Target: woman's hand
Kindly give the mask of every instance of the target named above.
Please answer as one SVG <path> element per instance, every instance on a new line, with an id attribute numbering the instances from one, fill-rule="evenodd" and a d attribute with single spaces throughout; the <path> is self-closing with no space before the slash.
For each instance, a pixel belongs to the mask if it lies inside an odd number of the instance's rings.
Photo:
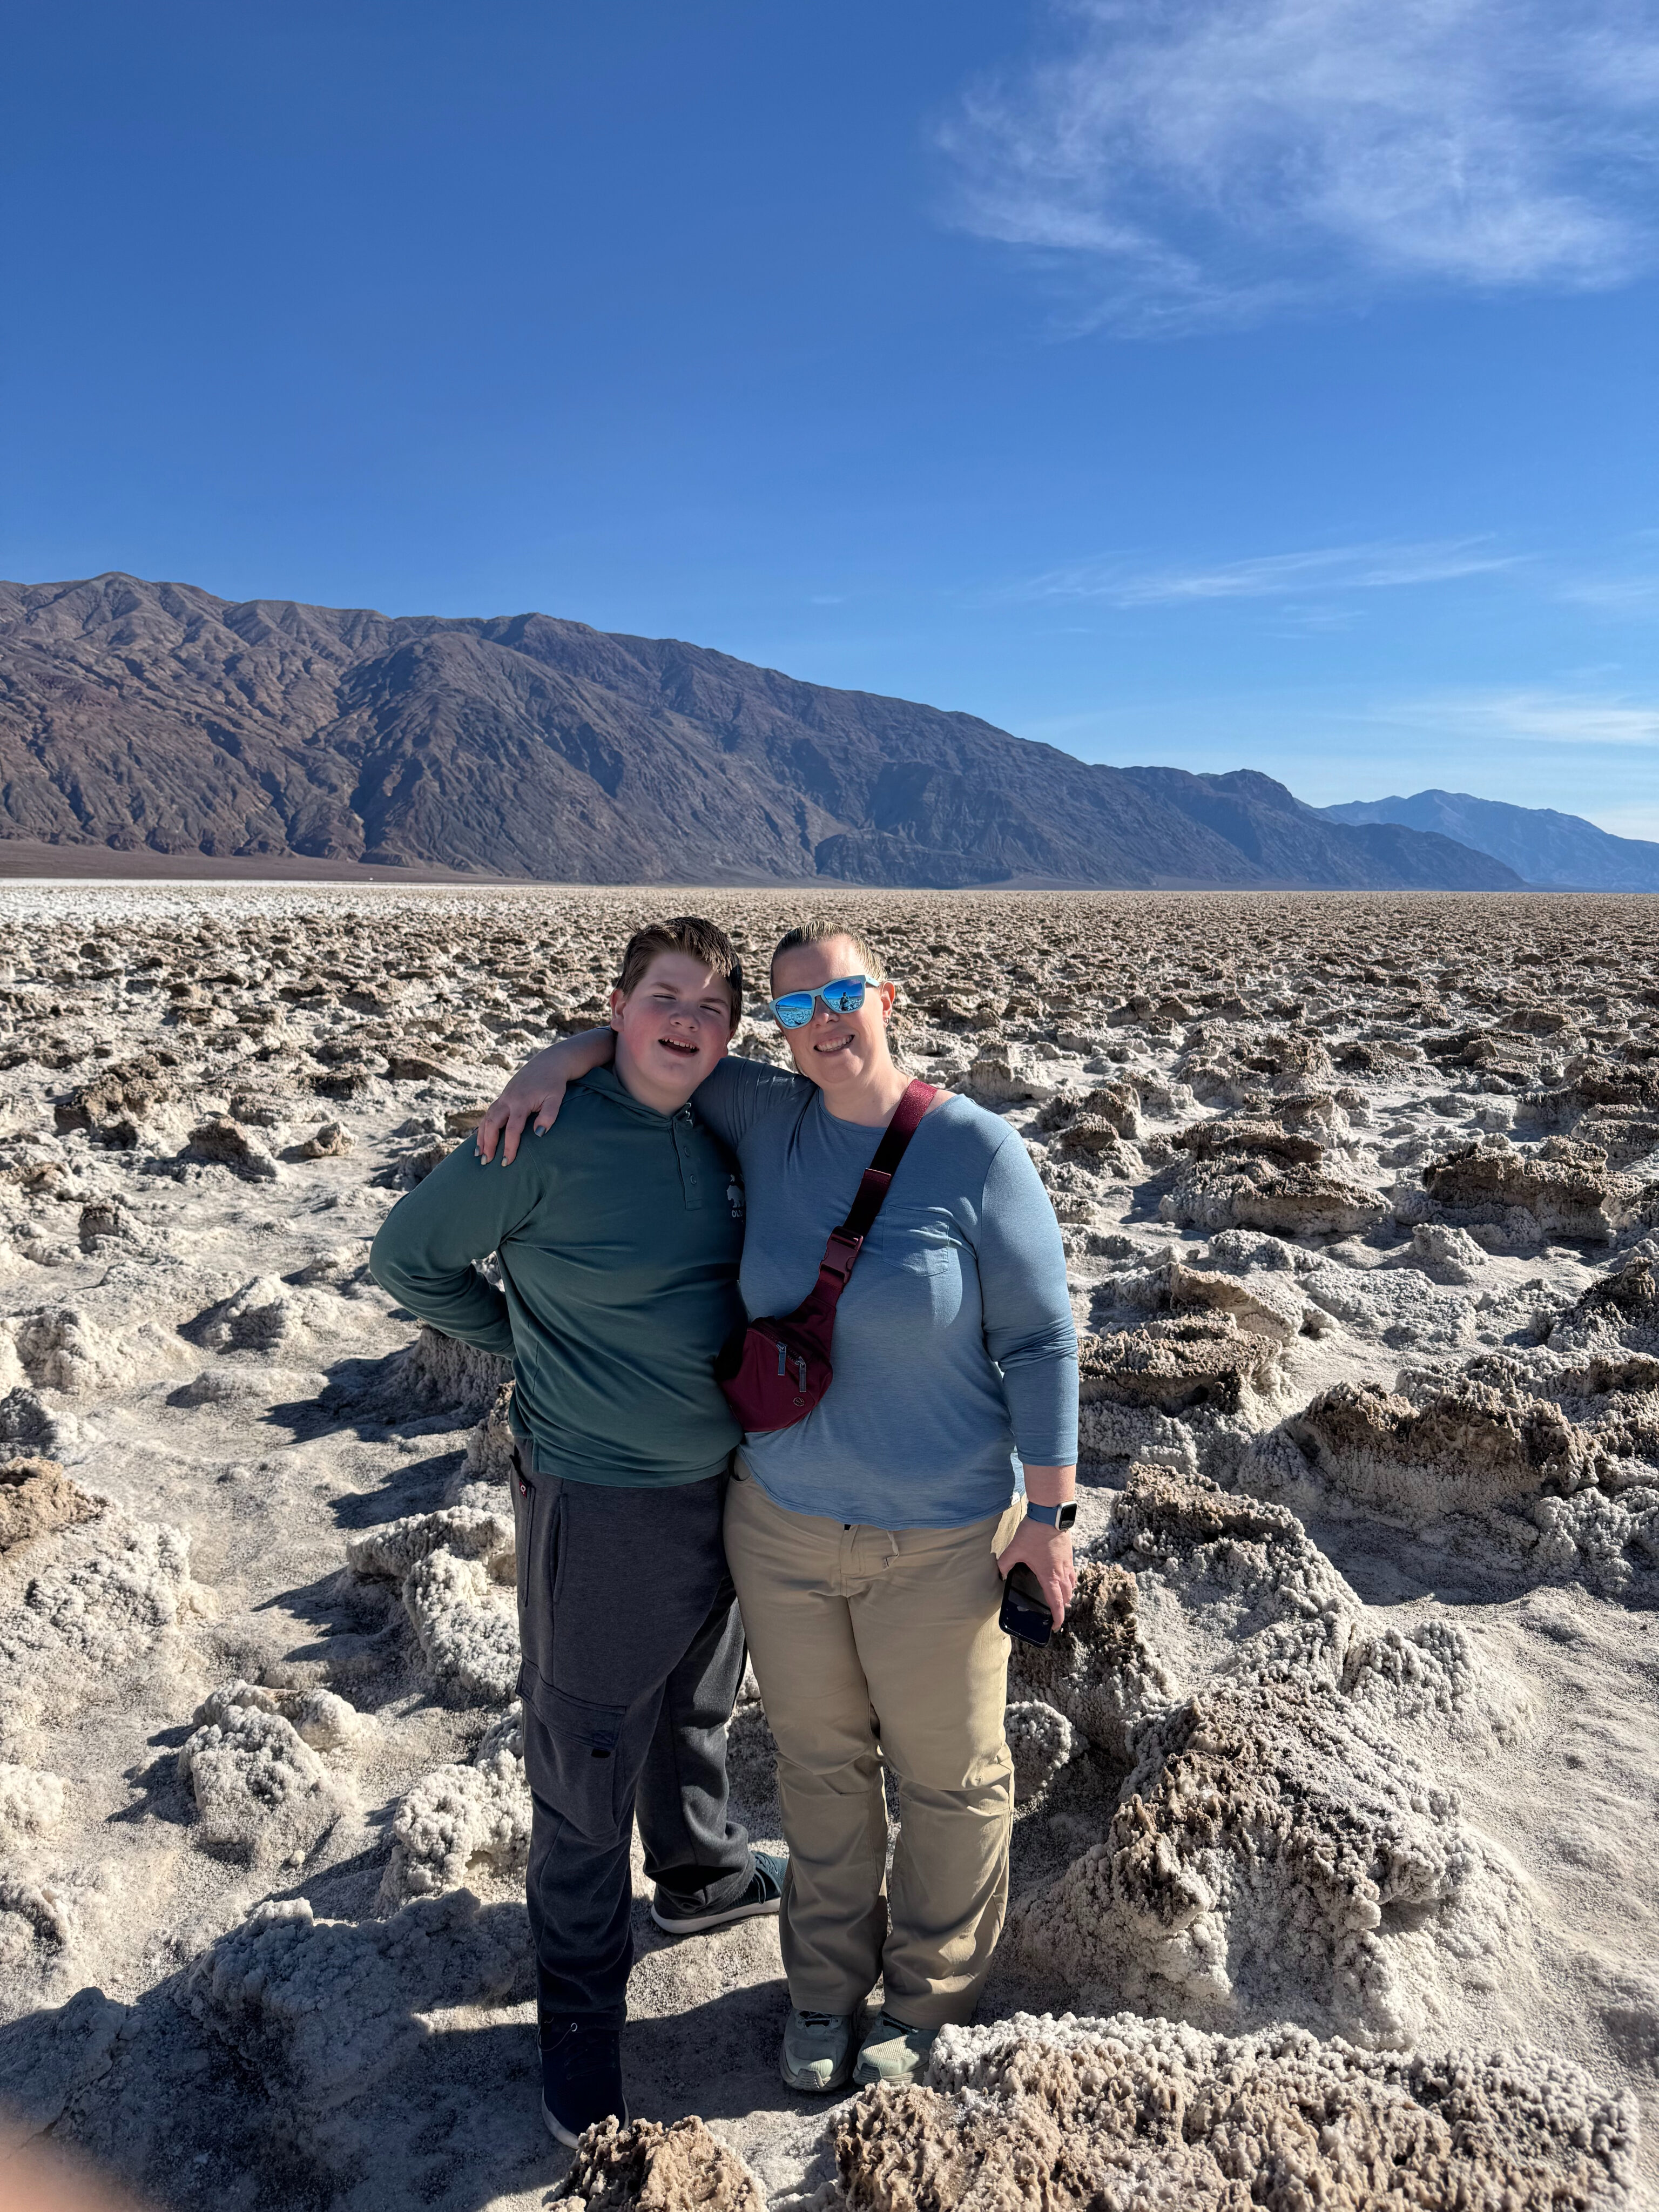
<path id="1" fill-rule="evenodd" d="M 1061 1625 L 1074 1594 L 1077 1581 L 1071 1533 L 1060 1531 L 1027 1517 L 1022 1521 L 1012 1541 L 997 1559 L 998 1571 L 1006 1578 L 1015 1565 L 1024 1563 L 1031 1568 L 1042 1587 L 1056 1628 Z"/>
<path id="2" fill-rule="evenodd" d="M 489 1107 L 475 1132 L 477 1157 L 487 1164 L 492 1158 L 498 1139 L 505 1136 L 501 1164 L 507 1167 L 514 1161 L 525 1124 L 533 1117 L 534 1133 L 544 1134 L 556 1121 L 568 1083 L 610 1060 L 614 1050 L 614 1034 L 608 1028 L 583 1033 L 548 1047 L 532 1057 L 512 1078 Z"/>

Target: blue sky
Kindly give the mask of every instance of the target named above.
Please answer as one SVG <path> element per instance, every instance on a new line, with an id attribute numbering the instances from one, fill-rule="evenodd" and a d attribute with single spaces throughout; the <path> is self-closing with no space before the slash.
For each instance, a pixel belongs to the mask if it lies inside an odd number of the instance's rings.
<path id="1" fill-rule="evenodd" d="M 688 637 L 811 679 L 924 698 L 1103 760 L 1267 769 L 1317 803 L 1439 785 L 1579 812 L 1626 834 L 1659 836 L 1658 0 L 1103 0 L 1030 6 L 1016 0 L 491 0 L 487 7 L 294 0 L 273 9 L 86 1 L 13 17 L 0 99 L 0 180 L 9 219 L 0 407 L 0 574 L 35 581 L 120 568 L 223 592 L 450 614 L 544 610 L 611 629 Z"/>

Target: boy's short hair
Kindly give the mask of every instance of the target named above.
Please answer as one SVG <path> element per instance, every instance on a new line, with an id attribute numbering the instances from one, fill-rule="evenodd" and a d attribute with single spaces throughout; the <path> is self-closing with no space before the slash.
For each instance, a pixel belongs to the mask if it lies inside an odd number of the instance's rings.
<path id="1" fill-rule="evenodd" d="M 665 953 L 681 953 L 711 969 L 726 981 L 731 1002 L 731 1030 L 735 1033 L 742 1017 L 743 976 L 740 958 L 726 933 L 704 918 L 682 915 L 639 929 L 627 942 L 617 987 L 626 998 L 638 987 L 656 958 Z"/>
<path id="2" fill-rule="evenodd" d="M 864 934 L 857 927 L 842 921 L 810 917 L 789 929 L 779 941 L 771 956 L 772 967 L 787 952 L 840 937 L 848 939 L 860 963 L 860 970 L 872 983 L 886 981 L 884 962 Z"/>

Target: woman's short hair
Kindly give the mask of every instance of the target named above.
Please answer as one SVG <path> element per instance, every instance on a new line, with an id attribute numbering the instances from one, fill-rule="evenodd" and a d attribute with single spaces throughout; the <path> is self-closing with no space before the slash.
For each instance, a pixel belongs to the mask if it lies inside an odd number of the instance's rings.
<path id="1" fill-rule="evenodd" d="M 886 981 L 884 963 L 868 939 L 855 927 L 842 921 L 809 919 L 790 928 L 777 943 L 771 957 L 772 968 L 786 952 L 840 938 L 848 940 L 859 961 L 859 969 L 870 982 Z"/>
<path id="2" fill-rule="evenodd" d="M 742 1018 L 743 976 L 740 958 L 726 933 L 703 917 L 681 916 L 649 926 L 634 933 L 626 945 L 617 987 L 626 998 L 641 984 L 653 963 L 663 953 L 682 953 L 708 968 L 726 980 L 731 1003 L 731 1028 L 734 1033 Z"/>

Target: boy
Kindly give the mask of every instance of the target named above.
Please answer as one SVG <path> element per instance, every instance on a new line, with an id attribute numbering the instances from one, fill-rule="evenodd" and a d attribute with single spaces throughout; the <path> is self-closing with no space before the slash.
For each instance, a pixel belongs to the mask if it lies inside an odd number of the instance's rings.
<path id="1" fill-rule="evenodd" d="M 611 1001 L 616 1065 L 574 1084 L 557 1123 L 502 1171 L 460 1147 L 394 1208 L 374 1242 L 370 1267 L 382 1287 L 441 1331 L 514 1359 L 514 1476 L 526 1775 L 534 1806 L 526 1896 L 537 1954 L 544 2118 L 562 2143 L 610 2113 L 625 2121 L 619 2046 L 631 1957 L 629 1839 L 636 1808 L 659 1925 L 686 1933 L 778 1910 L 785 1861 L 752 1850 L 726 1811 L 726 1733 L 744 1663 L 744 1647 L 720 1533 L 730 1460 L 740 1432 L 714 1378 L 714 1358 L 740 1314 L 736 1285 L 743 1237 L 742 1192 L 717 1141 L 694 1120 L 687 1101 L 726 1049 L 741 1013 L 741 967 L 727 937 L 710 923 L 684 916 L 635 933 Z M 472 1263 L 495 1251 L 505 1287 L 498 1292 Z"/>

